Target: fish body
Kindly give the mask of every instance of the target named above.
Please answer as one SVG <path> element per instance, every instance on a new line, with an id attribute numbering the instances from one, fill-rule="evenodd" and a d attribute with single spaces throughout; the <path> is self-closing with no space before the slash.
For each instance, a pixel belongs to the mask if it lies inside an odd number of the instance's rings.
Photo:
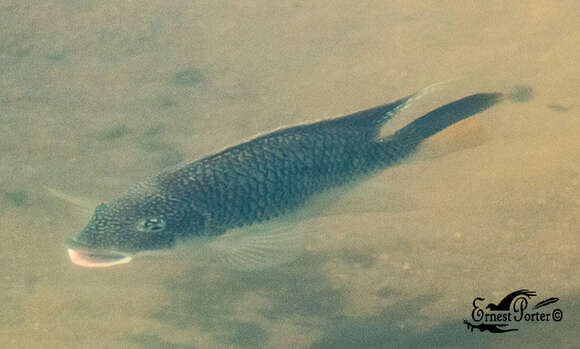
<path id="1" fill-rule="evenodd" d="M 304 205 L 312 197 L 333 187 L 342 185 L 393 165 L 412 154 L 424 139 L 459 121 L 484 110 L 501 100 L 501 93 L 471 95 L 434 110 L 387 137 L 379 137 L 381 126 L 399 111 L 407 107 L 418 95 L 412 95 L 391 103 L 338 118 L 281 129 L 258 137 L 201 159 L 165 170 L 155 176 L 136 184 L 121 196 L 106 203 L 98 205 L 88 225 L 79 233 L 68 241 L 70 258 L 73 263 L 87 267 L 98 267 L 126 263 L 138 252 L 172 248 L 178 241 L 206 237 L 221 236 L 233 229 L 264 222 L 289 213 Z"/>

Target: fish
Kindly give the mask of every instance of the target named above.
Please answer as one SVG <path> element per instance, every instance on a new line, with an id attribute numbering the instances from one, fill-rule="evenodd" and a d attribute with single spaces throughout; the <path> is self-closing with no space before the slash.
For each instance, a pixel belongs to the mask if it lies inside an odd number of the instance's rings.
<path id="1" fill-rule="evenodd" d="M 425 139 L 460 121 L 485 110 L 501 101 L 505 95 L 498 92 L 473 94 L 442 106 L 418 118 L 388 136 L 381 136 L 381 126 L 426 93 L 425 89 L 393 102 L 340 117 L 282 128 L 193 161 L 174 166 L 133 185 L 117 198 L 97 205 L 88 223 L 83 229 L 66 240 L 68 255 L 73 264 L 87 268 L 107 267 L 128 263 L 141 253 L 170 250 L 184 242 L 218 241 L 236 231 L 252 232 L 256 233 L 220 249 L 232 255 L 231 261 L 238 263 L 267 259 L 273 255 L 282 255 L 295 229 L 279 223 L 281 218 L 290 216 L 315 198 L 332 189 L 362 180 L 389 167 L 397 165 L 414 153 Z M 278 244 L 278 249 L 270 249 L 272 244 Z"/>

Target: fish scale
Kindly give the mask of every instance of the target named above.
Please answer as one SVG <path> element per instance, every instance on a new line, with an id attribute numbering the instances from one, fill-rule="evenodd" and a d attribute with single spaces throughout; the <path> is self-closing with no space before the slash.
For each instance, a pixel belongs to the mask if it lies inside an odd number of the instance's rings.
<path id="1" fill-rule="evenodd" d="M 192 172 L 191 178 L 210 177 L 206 180 L 202 179 L 197 182 L 187 184 L 194 187 L 204 183 L 222 193 L 224 189 L 236 197 L 225 200 L 218 195 L 197 198 L 205 203 L 202 209 L 212 216 L 214 224 L 223 224 L 225 229 L 252 223 L 255 219 L 260 221 L 265 217 L 277 216 L 297 206 L 313 193 L 354 176 L 363 168 L 363 163 L 370 164 L 373 160 L 357 161 L 370 155 L 367 142 L 357 135 L 356 128 L 345 131 L 351 138 L 336 137 L 340 130 L 330 130 L 331 132 L 315 132 L 310 135 L 304 133 L 298 142 L 295 137 L 287 137 L 283 134 L 277 134 L 275 139 L 268 138 L 254 144 L 247 144 L 249 150 L 241 149 L 214 157 L 207 173 L 200 174 L 192 163 L 192 168 L 185 168 L 182 173 L 174 172 L 167 177 L 159 179 L 174 191 L 185 193 L 187 188 L 176 188 L 170 183 L 180 183 L 176 178 Z M 213 175 L 223 168 L 229 168 L 234 164 L 240 177 L 249 179 L 249 183 L 242 182 L 242 188 L 237 188 L 238 181 L 224 181 L 221 177 Z M 249 198 L 256 210 L 244 211 L 242 215 L 237 215 L 236 207 Z M 288 166 L 292 169 L 292 175 L 285 175 L 281 169 Z M 265 178 L 271 178 L 276 185 L 271 187 L 264 183 Z M 273 152 L 279 153 L 280 157 L 264 156 Z M 279 160 L 280 158 L 292 159 L 288 162 Z M 283 194 L 287 200 L 280 200 Z M 260 151 L 263 147 L 269 147 Z"/>

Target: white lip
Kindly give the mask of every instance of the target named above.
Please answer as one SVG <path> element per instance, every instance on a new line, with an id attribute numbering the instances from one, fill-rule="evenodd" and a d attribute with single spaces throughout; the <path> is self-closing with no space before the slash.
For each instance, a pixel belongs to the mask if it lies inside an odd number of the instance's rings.
<path id="1" fill-rule="evenodd" d="M 129 263 L 133 258 L 129 256 L 119 255 L 115 255 L 111 254 L 109 255 L 94 253 L 89 252 L 80 250 L 68 249 L 68 254 L 70 259 L 72 263 L 83 267 L 90 268 L 101 268 L 113 266 L 123 264 Z"/>

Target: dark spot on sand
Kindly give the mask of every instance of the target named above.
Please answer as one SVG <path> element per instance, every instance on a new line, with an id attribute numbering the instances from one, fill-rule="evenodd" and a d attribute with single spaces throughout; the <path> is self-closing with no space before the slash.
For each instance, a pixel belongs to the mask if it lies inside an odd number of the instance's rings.
<path id="1" fill-rule="evenodd" d="M 40 277 L 36 276 L 29 276 L 31 277 L 27 277 L 24 281 L 24 288 L 28 293 L 32 294 L 36 292 L 36 288 L 37 284 L 41 281 Z"/>
<path id="2" fill-rule="evenodd" d="M 354 265 L 359 265 L 363 268 L 369 268 L 375 265 L 376 260 L 373 256 L 355 251 L 348 251 L 341 254 L 341 260 L 349 264 Z"/>
<path id="3" fill-rule="evenodd" d="M 527 102 L 533 98 L 533 89 L 531 86 L 523 85 L 518 85 L 513 88 L 510 93 L 507 94 L 507 97 L 514 102 L 521 103 Z"/>
<path id="4" fill-rule="evenodd" d="M 203 83 L 205 79 L 203 75 L 199 69 L 190 69 L 188 70 L 181 71 L 174 74 L 172 80 L 171 80 L 174 85 L 185 87 L 189 87 L 198 85 Z"/>
<path id="5" fill-rule="evenodd" d="M 98 135 L 98 139 L 102 141 L 109 141 L 122 138 L 128 134 L 129 132 L 128 126 L 123 124 L 112 128 L 103 132 L 99 137 Z"/>
<path id="6" fill-rule="evenodd" d="M 549 108 L 554 111 L 559 112 L 565 112 L 569 110 L 569 108 L 561 105 L 559 104 L 549 104 L 548 107 Z"/>
<path id="7" fill-rule="evenodd" d="M 167 96 L 158 96 L 153 99 L 152 103 L 152 107 L 159 110 L 166 109 L 176 105 L 177 103 L 175 100 Z"/>
<path id="8" fill-rule="evenodd" d="M 166 129 L 166 125 L 161 123 L 160 123 L 150 127 L 144 134 L 144 135 L 146 138 L 150 138 L 162 135 L 165 131 Z"/>
<path id="9" fill-rule="evenodd" d="M 407 252 L 411 252 L 412 248 L 412 244 L 410 240 L 404 237 L 400 236 L 395 238 L 395 245 L 398 250 Z"/>
<path id="10" fill-rule="evenodd" d="M 4 191 L 3 194 L 4 199 L 14 206 L 17 207 L 22 207 L 27 206 L 27 205 L 29 201 L 29 196 L 27 192 L 23 191 Z"/>
<path id="11" fill-rule="evenodd" d="M 379 290 L 377 294 L 378 296 L 384 298 L 388 298 L 392 296 L 393 295 L 393 291 L 390 289 L 386 287 L 384 287 Z"/>

